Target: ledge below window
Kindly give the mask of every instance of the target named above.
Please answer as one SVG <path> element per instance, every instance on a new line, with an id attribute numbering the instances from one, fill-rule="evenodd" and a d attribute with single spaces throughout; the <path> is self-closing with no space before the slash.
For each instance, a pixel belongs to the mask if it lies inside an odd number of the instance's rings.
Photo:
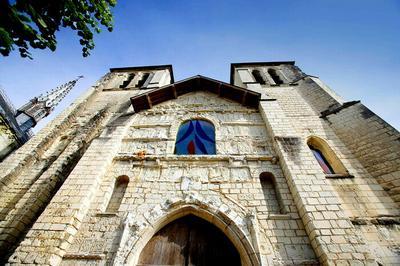
<path id="1" fill-rule="evenodd" d="M 291 219 L 291 215 L 289 214 L 269 214 L 268 219 L 273 220 L 286 220 Z"/>
<path id="2" fill-rule="evenodd" d="M 326 174 L 325 177 L 331 179 L 337 179 L 350 178 L 354 178 L 354 176 L 350 174 L 346 173 L 344 174 Z"/>
<path id="3" fill-rule="evenodd" d="M 164 161 L 224 161 L 239 160 L 258 161 L 256 160 L 263 161 L 271 161 L 276 162 L 278 161 L 278 157 L 267 154 L 257 155 L 247 154 L 249 155 L 225 155 L 221 154 L 211 155 L 155 155 L 145 155 L 142 157 L 135 153 L 126 153 L 120 152 L 114 158 L 114 160 L 121 161 L 144 161 L 142 160 L 149 161 L 155 161 L 159 160 Z"/>
<path id="4" fill-rule="evenodd" d="M 103 254 L 98 254 L 80 253 L 68 253 L 63 256 L 63 259 L 70 260 L 103 260 L 105 259 L 105 255 Z"/>
<path id="5" fill-rule="evenodd" d="M 117 216 L 117 213 L 113 212 L 103 212 L 101 213 L 97 213 L 96 216 L 99 217 L 113 217 Z"/>

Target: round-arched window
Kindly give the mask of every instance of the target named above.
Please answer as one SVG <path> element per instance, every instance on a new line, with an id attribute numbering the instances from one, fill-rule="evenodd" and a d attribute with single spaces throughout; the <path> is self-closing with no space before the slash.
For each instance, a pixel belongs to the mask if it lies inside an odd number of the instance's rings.
<path id="1" fill-rule="evenodd" d="M 215 135 L 215 129 L 213 124 L 205 120 L 195 119 L 184 122 L 179 128 L 175 145 L 175 154 L 182 155 L 201 155 L 216 154 Z"/>
<path id="2" fill-rule="evenodd" d="M 334 152 L 325 141 L 318 137 L 313 136 L 308 138 L 307 144 L 325 174 L 339 174 L 344 175 L 348 174 L 347 170 L 339 159 Z"/>

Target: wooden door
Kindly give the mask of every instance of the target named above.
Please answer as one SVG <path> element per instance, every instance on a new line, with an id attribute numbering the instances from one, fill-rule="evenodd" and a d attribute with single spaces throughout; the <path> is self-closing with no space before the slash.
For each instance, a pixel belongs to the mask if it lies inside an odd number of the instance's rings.
<path id="1" fill-rule="evenodd" d="M 167 225 L 154 235 L 141 252 L 138 265 L 142 266 L 159 265 L 210 266 L 221 266 L 225 265 L 233 266 L 240 265 L 240 256 L 238 252 L 230 241 L 218 228 L 204 220 L 192 215 L 189 215 L 174 221 Z"/>

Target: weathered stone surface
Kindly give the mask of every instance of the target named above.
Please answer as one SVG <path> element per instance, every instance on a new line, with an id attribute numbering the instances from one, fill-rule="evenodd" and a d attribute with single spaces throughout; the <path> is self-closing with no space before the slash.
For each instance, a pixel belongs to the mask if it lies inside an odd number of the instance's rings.
<path id="1" fill-rule="evenodd" d="M 230 239 L 240 254 L 243 265 L 373 265 L 378 262 L 386 266 L 400 263 L 399 248 L 400 242 L 398 197 L 399 161 L 398 132 L 360 104 L 344 105 L 344 101 L 318 79 L 306 76 L 293 64 L 281 64 L 240 66 L 250 72 L 255 68 L 265 80 L 265 84 L 242 82 L 239 76 L 233 73 L 233 84 L 262 93 L 259 109 L 245 107 L 238 102 L 228 101 L 211 92 L 198 90 L 155 105 L 149 109 L 133 114 L 128 98 L 151 90 L 135 87 L 145 74 L 137 69 L 113 71 L 15 153 L 0 165 L 0 251 L 10 246 L 9 254 L 3 253 L 3 261 L 13 264 L 70 265 L 134 265 L 145 245 L 156 232 L 173 220 L 189 214 L 195 215 L 215 225 Z M 179 126 L 188 119 L 206 119 L 215 126 L 216 155 L 174 155 L 174 148 Z M 342 175 L 326 177 L 307 145 L 307 139 L 312 136 L 324 139 L 349 173 Z M 155 69 L 158 83 L 146 83 L 152 86 L 169 84 L 168 69 Z M 123 194 L 113 193 L 118 186 L 117 177 L 125 176 L 129 181 Z M 284 84 L 267 75 L 270 67 L 279 75 Z M 122 88 L 129 77 L 130 70 L 136 74 L 126 88 Z M 113 208 L 107 208 L 112 196 L 121 198 L 113 201 Z M 271 178 L 260 179 L 260 173 Z"/>

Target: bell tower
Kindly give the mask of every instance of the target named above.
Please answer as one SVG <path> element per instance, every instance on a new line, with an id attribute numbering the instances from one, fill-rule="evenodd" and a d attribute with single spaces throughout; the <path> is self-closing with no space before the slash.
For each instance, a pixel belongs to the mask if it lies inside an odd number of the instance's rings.
<path id="1" fill-rule="evenodd" d="M 264 87 L 283 86 L 287 86 L 292 83 L 305 76 L 305 74 L 296 66 L 295 66 L 293 61 L 283 61 L 281 62 L 261 62 L 239 63 L 235 63 L 231 64 L 231 84 L 242 87 L 255 90 L 261 92 L 260 89 Z"/>
<path id="2" fill-rule="evenodd" d="M 54 109 L 61 101 L 72 89 L 80 78 L 84 76 L 80 76 L 75 79 L 68 82 L 56 88 L 38 96 L 32 99 L 27 103 L 18 109 L 15 117 L 19 126 L 22 131 L 26 132 L 36 125 L 38 121 L 49 115 Z"/>

